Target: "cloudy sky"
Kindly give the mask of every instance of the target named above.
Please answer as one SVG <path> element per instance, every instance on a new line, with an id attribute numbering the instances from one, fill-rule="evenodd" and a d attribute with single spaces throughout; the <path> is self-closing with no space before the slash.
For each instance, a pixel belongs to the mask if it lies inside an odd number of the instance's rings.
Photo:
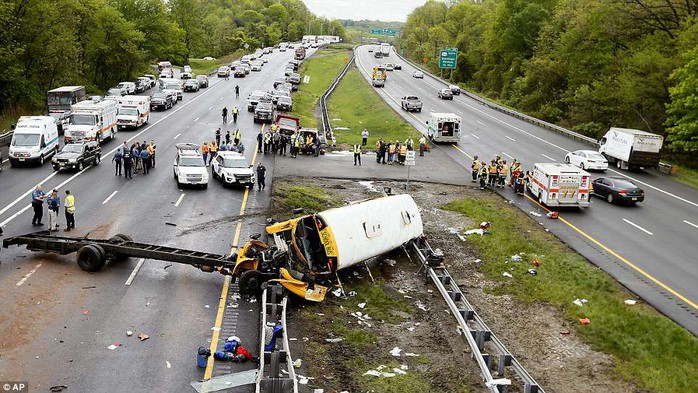
<path id="1" fill-rule="evenodd" d="M 405 21 L 408 15 L 413 9 L 426 3 L 426 0 L 303 0 L 307 7 L 316 15 L 334 19 L 347 19 L 360 20 L 364 19 L 388 21 Z"/>

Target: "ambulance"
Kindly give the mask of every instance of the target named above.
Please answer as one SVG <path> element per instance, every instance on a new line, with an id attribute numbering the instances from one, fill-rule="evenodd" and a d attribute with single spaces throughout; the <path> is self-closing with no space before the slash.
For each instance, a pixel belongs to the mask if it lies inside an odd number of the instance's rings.
<path id="1" fill-rule="evenodd" d="M 128 128 L 137 128 L 148 123 L 149 119 L 151 100 L 151 96 L 140 96 L 129 95 L 118 98 L 118 106 L 117 125 L 119 129 Z"/>
<path id="2" fill-rule="evenodd" d="M 566 206 L 579 207 L 589 207 L 590 186 L 591 178 L 589 173 L 571 164 L 561 163 L 536 163 L 529 179 L 528 186 L 529 191 L 536 197 L 540 203 L 550 207 Z"/>
<path id="3" fill-rule="evenodd" d="M 117 131 L 117 115 L 118 103 L 113 100 L 93 101 L 95 100 L 86 100 L 73 105 L 72 104 L 68 127 L 64 134 L 64 142 L 69 143 L 80 142 L 86 140 L 95 140 L 99 142 L 109 139 L 113 139 Z"/>
<path id="4" fill-rule="evenodd" d="M 261 285 L 266 281 L 278 282 L 294 294 L 309 301 L 321 302 L 332 285 L 337 272 L 398 248 L 423 234 L 423 226 L 419 209 L 411 195 L 394 195 L 355 203 L 345 206 L 295 218 L 268 226 L 266 230 L 268 237 L 273 239 L 273 244 L 268 244 L 253 238 L 242 247 L 234 257 L 237 262 L 232 274 L 237 281 L 242 295 L 253 295 L 261 291 Z"/>

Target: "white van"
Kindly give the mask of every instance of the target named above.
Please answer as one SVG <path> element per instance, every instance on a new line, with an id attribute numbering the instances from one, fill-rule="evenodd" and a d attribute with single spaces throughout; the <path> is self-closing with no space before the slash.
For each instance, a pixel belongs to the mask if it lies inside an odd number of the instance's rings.
<path id="1" fill-rule="evenodd" d="M 21 163 L 36 162 L 42 165 L 46 162 L 48 158 L 57 153 L 59 149 L 58 134 L 58 130 L 54 118 L 50 116 L 21 116 L 18 121 L 13 134 L 9 150 L 9 161 L 13 168 Z"/>
<path id="2" fill-rule="evenodd" d="M 117 126 L 120 129 L 129 127 L 132 128 L 137 128 L 149 122 L 149 118 L 151 102 L 151 96 L 137 96 L 129 95 L 118 99 L 119 107 L 118 105 Z"/>

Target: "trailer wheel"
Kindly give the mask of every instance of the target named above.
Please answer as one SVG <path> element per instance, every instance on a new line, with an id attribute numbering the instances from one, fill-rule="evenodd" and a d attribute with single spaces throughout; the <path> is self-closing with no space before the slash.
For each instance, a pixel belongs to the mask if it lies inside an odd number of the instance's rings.
<path id="1" fill-rule="evenodd" d="M 261 287 L 264 281 L 263 274 L 256 270 L 247 270 L 240 275 L 238 286 L 241 295 L 246 296 L 257 296 L 261 294 Z"/>
<path id="2" fill-rule="evenodd" d="M 106 263 L 105 253 L 102 247 L 94 244 L 90 244 L 80 248 L 77 253 L 77 262 L 80 268 L 85 271 L 92 272 L 100 270 Z"/>
<path id="3" fill-rule="evenodd" d="M 110 240 L 115 241 L 121 241 L 128 242 L 132 242 L 132 238 L 129 236 L 128 235 L 119 233 L 119 234 L 114 235 Z"/>

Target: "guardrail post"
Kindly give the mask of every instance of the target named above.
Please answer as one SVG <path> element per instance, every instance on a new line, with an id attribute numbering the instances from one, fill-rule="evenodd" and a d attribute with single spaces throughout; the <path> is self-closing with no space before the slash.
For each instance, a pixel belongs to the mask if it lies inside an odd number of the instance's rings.
<path id="1" fill-rule="evenodd" d="M 502 354 L 499 356 L 498 369 L 498 374 L 499 376 L 503 376 L 505 372 L 506 367 L 511 365 L 512 356 L 509 354 Z"/>
<path id="2" fill-rule="evenodd" d="M 491 332 L 489 331 L 484 331 L 474 330 L 476 331 L 471 331 L 475 339 L 478 346 L 479 350 L 483 351 L 485 342 L 489 341 L 491 337 Z"/>
<path id="3" fill-rule="evenodd" d="M 525 383 L 524 389 L 524 393 L 539 393 L 540 391 L 539 386 L 535 384 Z"/>
<path id="4" fill-rule="evenodd" d="M 460 309 L 459 312 L 462 317 L 467 321 L 471 321 L 474 317 L 474 312 L 475 311 L 471 310 Z"/>
<path id="5" fill-rule="evenodd" d="M 462 299 L 462 295 L 460 292 L 450 291 L 448 293 L 452 300 L 456 302 L 461 300 Z"/>

